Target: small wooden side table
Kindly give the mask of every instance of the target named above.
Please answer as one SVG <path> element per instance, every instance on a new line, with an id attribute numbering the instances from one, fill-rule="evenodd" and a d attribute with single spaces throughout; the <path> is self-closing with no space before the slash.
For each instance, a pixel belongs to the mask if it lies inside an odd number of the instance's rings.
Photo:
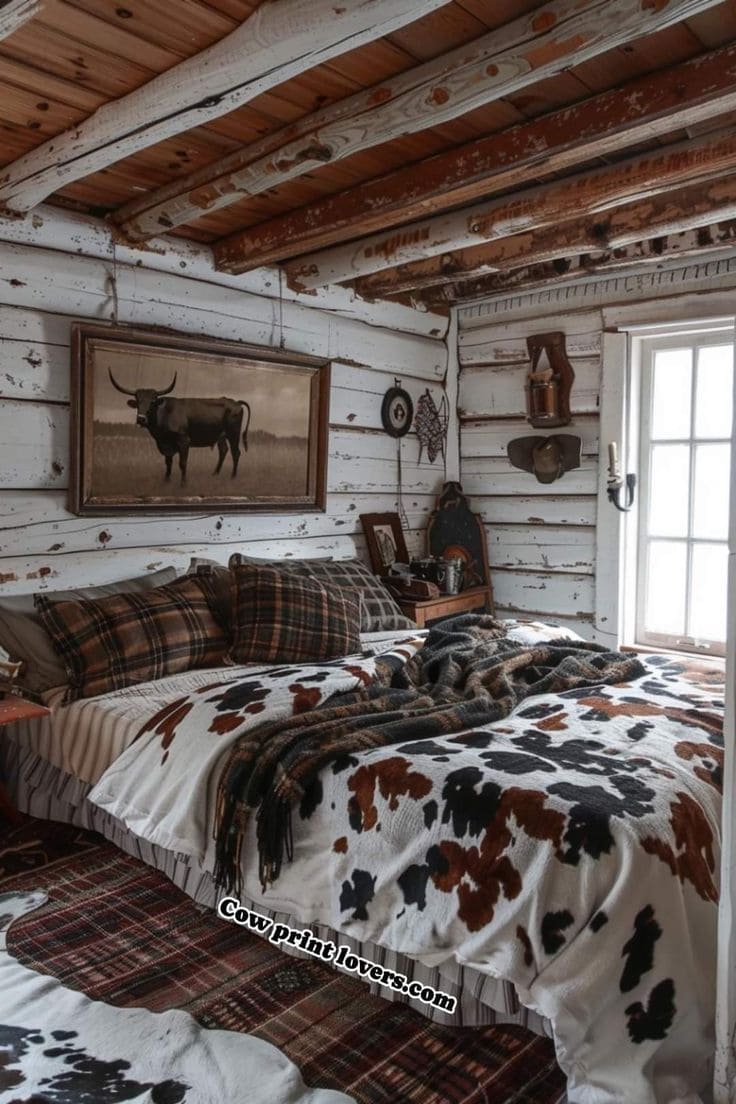
<path id="1" fill-rule="evenodd" d="M 21 698 L 14 695 L 0 697 L 0 728 L 13 722 L 47 715 L 51 712 L 47 707 Z M 19 814 L 1 778 L 0 779 L 0 816 L 4 817 L 15 823 L 20 819 Z"/>
<path id="2" fill-rule="evenodd" d="M 425 627 L 428 622 L 438 619 L 477 609 L 494 610 L 490 588 L 483 586 L 466 589 L 455 595 L 444 594 L 432 599 L 417 600 L 407 599 L 397 599 L 399 606 L 405 615 L 415 621 L 419 628 Z"/>

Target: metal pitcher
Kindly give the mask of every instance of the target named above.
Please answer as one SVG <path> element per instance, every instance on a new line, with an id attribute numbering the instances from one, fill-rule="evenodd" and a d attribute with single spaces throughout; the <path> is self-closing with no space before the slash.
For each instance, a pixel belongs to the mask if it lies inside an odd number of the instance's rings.
<path id="1" fill-rule="evenodd" d="M 462 560 L 458 558 L 443 559 L 439 557 L 411 560 L 411 573 L 418 578 L 428 580 L 436 584 L 444 594 L 456 594 L 461 590 L 462 586 L 464 565 Z"/>

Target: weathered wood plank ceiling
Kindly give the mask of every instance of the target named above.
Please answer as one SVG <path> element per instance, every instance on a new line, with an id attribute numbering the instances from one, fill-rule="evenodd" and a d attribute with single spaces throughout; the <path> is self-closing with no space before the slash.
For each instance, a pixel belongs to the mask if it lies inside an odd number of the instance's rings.
<path id="1" fill-rule="evenodd" d="M 736 0 L 362 0 L 38 0 L 0 0 L 0 208 L 22 217 L 43 200 L 110 218 L 123 238 L 138 243 L 164 231 L 212 244 L 219 267 L 235 273 L 267 263 L 282 263 L 291 284 L 306 290 L 332 282 L 351 283 L 366 297 L 400 297 L 441 309 L 447 302 L 682 252 L 722 247 L 733 239 L 736 216 Z"/>

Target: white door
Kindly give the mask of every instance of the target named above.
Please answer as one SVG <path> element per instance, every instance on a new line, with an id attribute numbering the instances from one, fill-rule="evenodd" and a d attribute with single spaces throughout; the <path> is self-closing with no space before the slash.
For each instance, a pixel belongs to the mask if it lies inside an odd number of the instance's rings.
<path id="1" fill-rule="evenodd" d="M 732 440 L 730 516 L 728 614 L 726 700 L 726 719 L 724 729 L 725 750 L 721 895 L 719 918 L 716 1031 L 716 1059 L 714 1085 L 715 1104 L 736 1104 L 736 741 L 735 737 L 736 709 L 736 433 Z M 734 398 L 736 410 L 736 386 Z"/>

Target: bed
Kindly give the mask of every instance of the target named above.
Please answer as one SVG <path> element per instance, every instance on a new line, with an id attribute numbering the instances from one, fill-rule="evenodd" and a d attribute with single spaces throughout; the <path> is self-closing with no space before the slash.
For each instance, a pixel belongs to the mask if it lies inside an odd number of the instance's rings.
<path id="1" fill-rule="evenodd" d="M 244 907 L 350 947 L 363 957 L 457 998 L 454 1015 L 414 1001 L 421 1012 L 464 1025 L 511 1020 L 553 1036 L 573 1104 L 704 1100 L 712 1052 L 724 669 L 719 663 L 651 655 L 641 676 L 626 683 L 536 694 L 497 723 L 361 752 L 320 771 L 320 795 L 292 818 L 291 855 L 273 881 L 264 886 L 254 820 L 247 824 L 237 895 Z M 278 721 L 284 701 L 306 691 L 309 710 L 351 686 L 367 685 L 378 661 L 408 662 L 423 645 L 422 633 L 363 636 L 363 653 L 324 665 L 199 670 L 63 706 L 51 694 L 52 717 L 7 728 L 2 743 L 3 769 L 14 783 L 18 804 L 31 813 L 93 827 L 133 854 L 163 870 L 195 900 L 213 906 L 224 893 L 212 880 L 217 860 L 213 829 L 222 767 L 243 730 Z M 508 624 L 510 637 L 529 644 L 559 636 L 555 629 Z M 182 701 L 197 705 L 179 724 Z M 381 985 L 382 996 L 407 999 Z"/>

